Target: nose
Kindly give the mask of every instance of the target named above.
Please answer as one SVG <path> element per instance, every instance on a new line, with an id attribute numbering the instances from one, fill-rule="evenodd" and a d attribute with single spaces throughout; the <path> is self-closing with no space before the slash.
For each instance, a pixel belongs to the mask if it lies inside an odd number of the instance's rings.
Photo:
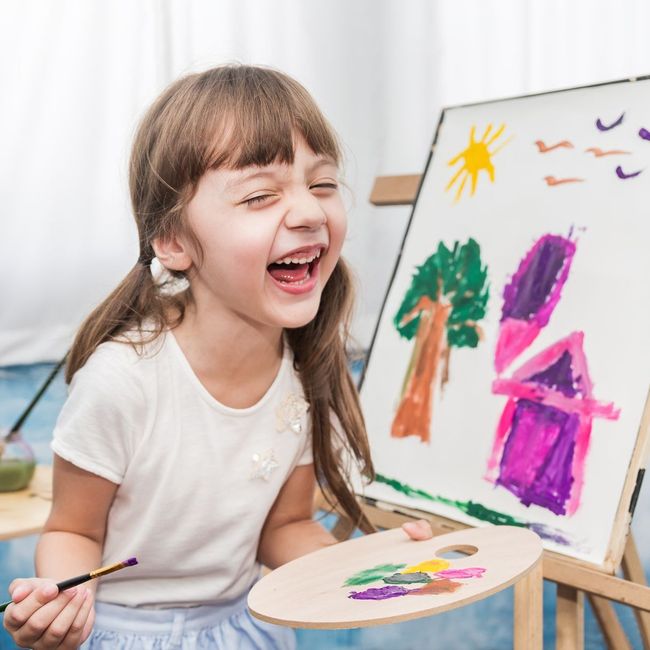
<path id="1" fill-rule="evenodd" d="M 327 217 L 326 213 L 318 199 L 310 191 L 305 191 L 295 196 L 285 217 L 285 223 L 288 228 L 293 229 L 299 228 L 310 229 L 316 229 L 327 222 Z"/>

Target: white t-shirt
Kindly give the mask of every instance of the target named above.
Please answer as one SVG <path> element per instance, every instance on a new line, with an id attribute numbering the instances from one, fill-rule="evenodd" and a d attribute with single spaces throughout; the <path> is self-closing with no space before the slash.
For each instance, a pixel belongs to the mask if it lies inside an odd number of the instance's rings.
<path id="1" fill-rule="evenodd" d="M 258 404 L 238 410 L 219 403 L 198 380 L 171 331 L 147 346 L 147 355 L 139 356 L 130 344 L 111 342 L 101 344 L 81 369 L 76 371 L 53 435 L 52 449 L 63 459 L 119 485 L 108 518 L 102 565 L 137 557 L 139 564 L 99 579 L 97 600 L 131 606 L 166 607 L 224 603 L 242 595 L 258 577 L 257 549 L 261 528 L 284 482 L 296 466 L 312 463 L 310 419 L 300 381 L 293 367 L 293 357 L 288 344 L 276 378 Z"/>

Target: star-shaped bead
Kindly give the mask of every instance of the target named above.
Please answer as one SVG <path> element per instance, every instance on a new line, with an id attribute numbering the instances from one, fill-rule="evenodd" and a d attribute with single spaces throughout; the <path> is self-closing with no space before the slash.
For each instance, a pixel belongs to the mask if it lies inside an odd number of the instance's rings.
<path id="1" fill-rule="evenodd" d="M 262 453 L 254 453 L 252 457 L 253 469 L 250 478 L 253 479 L 261 478 L 269 482 L 272 472 L 279 468 L 279 464 L 272 449 L 268 449 Z"/>
<path id="2" fill-rule="evenodd" d="M 284 431 L 287 427 L 297 434 L 301 433 L 303 428 L 302 419 L 309 407 L 308 403 L 301 397 L 293 393 L 289 393 L 282 403 L 276 408 L 276 430 L 280 432 Z"/>

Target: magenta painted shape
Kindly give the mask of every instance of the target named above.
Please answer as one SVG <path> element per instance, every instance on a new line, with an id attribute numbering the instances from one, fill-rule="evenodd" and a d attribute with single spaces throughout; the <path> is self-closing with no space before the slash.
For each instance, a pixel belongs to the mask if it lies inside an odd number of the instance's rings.
<path id="1" fill-rule="evenodd" d="M 487 569 L 479 567 L 467 567 L 469 568 L 457 569 L 446 569 L 435 573 L 435 576 L 450 579 L 481 578 Z"/>
<path id="2" fill-rule="evenodd" d="M 497 484 L 501 485 L 517 496 L 522 504 L 526 506 L 534 504 L 544 507 L 559 515 L 567 514 L 565 505 L 569 498 L 573 481 L 571 472 L 579 420 L 578 416 L 541 404 L 527 400 L 519 400 L 515 412 L 501 462 L 501 469 Z"/>
<path id="3" fill-rule="evenodd" d="M 348 596 L 348 598 L 362 600 L 382 600 L 402 596 L 407 594 L 409 590 L 401 586 L 395 585 L 388 585 L 380 588 L 371 588 L 358 592 L 352 591 Z"/>
<path id="4" fill-rule="evenodd" d="M 593 387 L 583 349 L 584 333 L 577 331 L 550 346 L 528 361 L 513 374 L 511 379 L 497 379 L 493 382 L 492 391 L 509 397 L 497 427 L 492 452 L 488 462 L 487 479 L 508 489 L 526 505 L 535 504 L 546 508 L 559 515 L 575 513 L 579 505 L 593 417 L 617 420 L 621 412 L 613 404 L 599 402 L 593 396 Z"/>
<path id="5" fill-rule="evenodd" d="M 547 325 L 552 313 L 560 299 L 562 287 L 567 280 L 576 245 L 571 239 L 556 235 L 547 234 L 538 239 L 521 261 L 517 270 L 504 288 L 502 314 L 494 361 L 496 371 L 500 375 L 520 353 L 534 341 L 541 329 Z"/>

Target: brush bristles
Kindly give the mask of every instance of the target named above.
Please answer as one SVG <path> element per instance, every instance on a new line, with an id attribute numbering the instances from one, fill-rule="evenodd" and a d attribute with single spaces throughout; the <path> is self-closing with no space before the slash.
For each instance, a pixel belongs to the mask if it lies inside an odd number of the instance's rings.
<path id="1" fill-rule="evenodd" d="M 89 573 L 94 578 L 102 576 L 136 564 L 138 563 L 136 558 L 134 557 L 127 560 L 103 567 Z"/>

